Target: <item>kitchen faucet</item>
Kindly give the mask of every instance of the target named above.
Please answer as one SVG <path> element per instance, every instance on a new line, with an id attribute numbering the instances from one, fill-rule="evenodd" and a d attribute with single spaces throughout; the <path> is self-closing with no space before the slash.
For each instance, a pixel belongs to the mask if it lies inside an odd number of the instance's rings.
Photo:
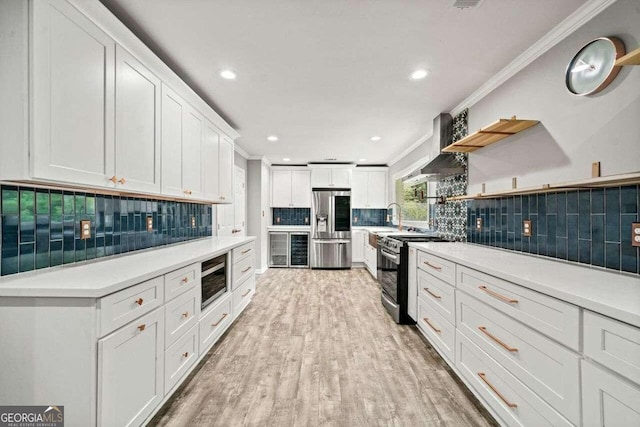
<path id="1" fill-rule="evenodd" d="M 393 202 L 395 203 L 390 203 L 387 207 L 387 211 L 392 205 L 396 205 L 398 208 L 398 230 L 401 231 L 402 231 L 402 221 L 401 206 L 397 203 Z"/>

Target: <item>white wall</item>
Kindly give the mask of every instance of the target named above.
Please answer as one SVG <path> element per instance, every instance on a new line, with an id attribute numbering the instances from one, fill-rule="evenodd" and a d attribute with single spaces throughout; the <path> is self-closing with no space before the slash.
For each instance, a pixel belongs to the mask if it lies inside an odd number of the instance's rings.
<path id="1" fill-rule="evenodd" d="M 619 0 L 581 28 L 469 109 L 469 129 L 470 133 L 500 118 L 508 118 L 515 114 L 520 118 L 541 120 L 540 124 L 524 132 L 469 155 L 469 194 L 480 192 L 482 183 L 486 183 L 486 191 L 511 189 L 511 177 L 518 177 L 518 188 L 589 178 L 591 174 L 591 162 L 600 161 L 603 175 L 640 171 L 640 67 L 623 67 L 615 81 L 604 91 L 594 96 L 578 97 L 568 92 L 564 82 L 564 73 L 570 59 L 584 44 L 597 37 L 615 35 L 622 39 L 628 52 L 640 47 L 640 2 L 636 0 Z"/>
<path id="2" fill-rule="evenodd" d="M 247 234 L 253 236 L 257 236 L 256 245 L 256 269 L 263 271 L 268 267 L 268 236 L 267 227 L 271 219 L 271 211 L 269 207 L 270 199 L 270 178 L 269 167 L 261 160 L 249 160 L 247 163 L 247 194 L 248 198 L 247 211 Z"/>

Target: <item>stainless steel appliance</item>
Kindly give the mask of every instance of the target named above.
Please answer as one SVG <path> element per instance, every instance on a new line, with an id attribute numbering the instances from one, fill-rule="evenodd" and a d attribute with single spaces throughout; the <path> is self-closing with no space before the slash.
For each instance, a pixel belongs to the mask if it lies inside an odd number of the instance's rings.
<path id="1" fill-rule="evenodd" d="M 447 241 L 437 236 L 433 235 L 411 234 L 413 235 L 390 235 L 379 239 L 378 280 L 381 287 L 381 300 L 383 305 L 391 315 L 395 322 L 401 324 L 415 324 L 415 321 L 409 317 L 407 313 L 408 295 L 408 242 Z"/>
<path id="2" fill-rule="evenodd" d="M 307 268 L 309 265 L 309 232 L 291 232 L 269 231 L 269 267 Z"/>
<path id="3" fill-rule="evenodd" d="M 203 309 L 211 304 L 220 297 L 227 291 L 228 283 L 227 254 L 225 254 L 202 262 L 201 273 L 201 308 Z"/>
<path id="4" fill-rule="evenodd" d="M 351 269 L 352 254 L 351 231 L 351 192 L 347 190 L 332 190 L 314 189 L 312 195 L 312 213 L 311 268 Z"/>

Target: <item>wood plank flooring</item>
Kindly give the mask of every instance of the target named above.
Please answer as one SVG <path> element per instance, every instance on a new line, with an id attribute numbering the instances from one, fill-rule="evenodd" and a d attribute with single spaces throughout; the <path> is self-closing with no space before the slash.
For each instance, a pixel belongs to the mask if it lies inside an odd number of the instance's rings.
<path id="1" fill-rule="evenodd" d="M 363 269 L 340 271 L 293 269 L 270 269 L 257 280 L 257 290 L 252 303 L 212 349 L 209 355 L 149 424 L 161 426 L 320 426 L 482 426 L 497 425 L 414 327 L 396 325 L 382 308 L 378 283 Z"/>

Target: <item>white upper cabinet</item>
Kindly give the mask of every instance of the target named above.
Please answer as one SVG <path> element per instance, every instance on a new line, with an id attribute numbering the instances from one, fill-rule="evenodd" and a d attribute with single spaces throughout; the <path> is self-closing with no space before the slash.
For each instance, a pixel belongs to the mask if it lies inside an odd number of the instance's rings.
<path id="1" fill-rule="evenodd" d="M 359 208 L 384 209 L 387 205 L 387 170 L 362 170 L 358 169 L 353 171 L 352 194 L 352 208 Z"/>
<path id="2" fill-rule="evenodd" d="M 116 95 L 115 108 L 116 120 L 115 143 L 115 179 L 117 187 L 128 190 L 156 193 L 160 193 L 160 122 L 161 84 L 160 80 L 135 58 L 121 47 L 116 46 Z"/>
<path id="3" fill-rule="evenodd" d="M 311 184 L 313 188 L 351 188 L 351 174 L 352 172 L 350 168 L 313 168 L 311 174 Z"/>
<path id="4" fill-rule="evenodd" d="M 220 200 L 224 203 L 233 203 L 234 185 L 233 179 L 234 169 L 234 144 L 232 140 L 225 136 L 223 136 L 220 141 L 219 160 L 219 182 Z"/>
<path id="5" fill-rule="evenodd" d="M 272 181 L 271 179 L 272 190 L 271 207 L 292 207 L 311 208 L 311 172 L 307 170 L 284 170 L 276 169 L 272 171 Z"/>
<path id="6" fill-rule="evenodd" d="M 211 123 L 205 119 L 204 136 L 202 149 L 203 161 L 202 169 L 204 184 L 204 198 L 208 200 L 215 201 L 220 200 L 219 164 L 220 162 L 220 131 Z"/>
<path id="7" fill-rule="evenodd" d="M 33 11 L 32 62 L 32 130 L 32 174 L 34 178 L 103 187 L 113 185 L 109 180 L 114 173 L 114 101 L 115 43 L 110 37 L 64 0 L 45 0 L 30 3 Z M 6 159 L 15 162 L 20 159 Z"/>
<path id="8" fill-rule="evenodd" d="M 204 126 L 204 119 L 201 114 L 188 104 L 183 121 L 182 169 L 183 196 L 199 199 L 203 198 L 202 155 L 203 136 Z"/>
<path id="9" fill-rule="evenodd" d="M 183 130 L 183 118 L 185 114 L 186 104 L 182 98 L 165 85 L 162 85 L 162 92 L 162 193 L 168 195 L 183 196 L 182 162 Z"/>

